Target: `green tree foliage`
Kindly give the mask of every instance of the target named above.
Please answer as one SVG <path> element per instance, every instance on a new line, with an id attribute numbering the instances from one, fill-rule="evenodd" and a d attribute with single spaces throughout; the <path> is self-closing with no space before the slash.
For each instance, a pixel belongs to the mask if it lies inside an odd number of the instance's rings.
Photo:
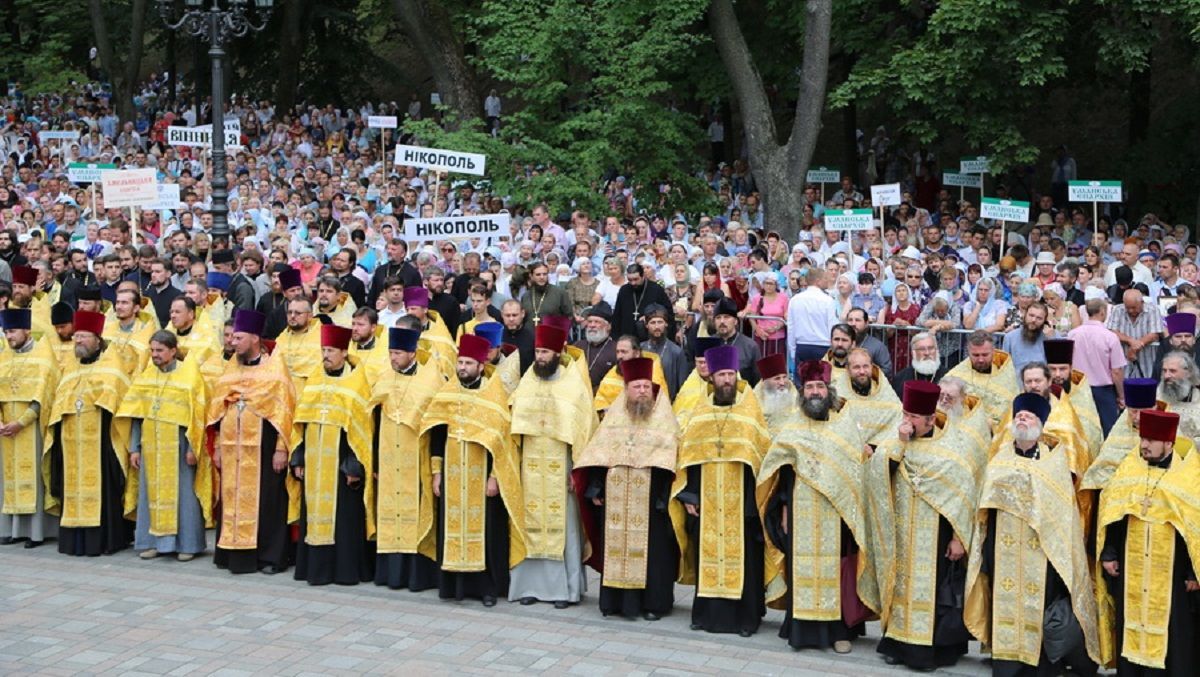
<path id="1" fill-rule="evenodd" d="M 10 81 L 20 81 L 25 92 L 33 94 L 65 91 L 72 80 L 79 81 L 86 79 L 84 71 L 90 41 L 89 22 L 86 4 L 81 2 L 58 3 L 41 0 L 12 0 L 0 6 L 0 69 Z"/>

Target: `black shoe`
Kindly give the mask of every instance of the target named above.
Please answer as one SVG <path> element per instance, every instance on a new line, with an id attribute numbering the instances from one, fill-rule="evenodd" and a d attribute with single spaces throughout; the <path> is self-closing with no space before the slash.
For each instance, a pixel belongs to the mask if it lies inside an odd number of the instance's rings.
<path id="1" fill-rule="evenodd" d="M 26 549 L 32 549 L 37 547 L 43 544 L 43 541 L 36 541 L 30 540 L 25 543 L 23 547 Z"/>
<path id="2" fill-rule="evenodd" d="M 554 602 L 554 609 L 565 609 L 569 607 L 570 603 L 566 601 L 560 600 Z"/>
<path id="3" fill-rule="evenodd" d="M 0 538 L 0 545 L 9 545 L 13 544 L 17 542 L 12 536 L 8 536 L 6 537 Z"/>
<path id="4" fill-rule="evenodd" d="M 524 597 L 519 600 L 519 603 L 523 606 L 529 606 L 537 603 L 537 599 L 533 597 Z"/>
<path id="5" fill-rule="evenodd" d="M 497 602 L 497 598 L 492 595 L 484 595 L 481 600 L 484 607 L 494 607 Z"/>
<path id="6" fill-rule="evenodd" d="M 753 630 L 741 629 L 738 634 L 744 638 L 748 638 L 754 635 L 755 633 Z"/>
<path id="7" fill-rule="evenodd" d="M 275 575 L 286 572 L 286 569 L 267 565 L 269 566 L 264 566 L 259 569 L 260 572 L 267 575 Z"/>
<path id="8" fill-rule="evenodd" d="M 661 616 L 653 612 L 645 612 L 642 617 L 647 621 L 657 621 L 661 619 Z"/>
<path id="9" fill-rule="evenodd" d="M 899 659 L 893 656 L 889 655 L 884 655 L 883 659 L 887 665 L 896 665 L 900 663 Z"/>
<path id="10" fill-rule="evenodd" d="M 691 625 L 690 623 L 690 629 L 694 631 L 697 631 L 702 630 L 702 625 L 696 623 L 692 623 Z"/>

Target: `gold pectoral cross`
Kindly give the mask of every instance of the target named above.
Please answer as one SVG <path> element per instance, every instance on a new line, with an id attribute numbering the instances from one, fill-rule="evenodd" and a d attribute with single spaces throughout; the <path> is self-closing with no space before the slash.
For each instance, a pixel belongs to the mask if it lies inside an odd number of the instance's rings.
<path id="1" fill-rule="evenodd" d="M 1147 495 L 1140 501 L 1142 508 L 1141 512 L 1142 518 L 1146 516 L 1152 504 L 1151 496 Z"/>

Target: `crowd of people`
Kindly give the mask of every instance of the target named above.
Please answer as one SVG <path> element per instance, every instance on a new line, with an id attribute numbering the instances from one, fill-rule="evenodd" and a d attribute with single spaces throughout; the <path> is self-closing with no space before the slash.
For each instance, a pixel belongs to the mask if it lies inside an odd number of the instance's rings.
<path id="1" fill-rule="evenodd" d="M 211 549 L 215 564 L 236 573 L 288 571 L 312 584 L 369 582 L 460 599 L 572 605 L 584 598 L 587 565 L 601 572 L 600 612 L 654 621 L 673 610 L 675 582 L 696 586 L 692 629 L 753 635 L 769 605 L 787 611 L 779 634 L 791 646 L 848 650 L 868 619 L 881 620 L 883 659 L 922 670 L 955 663 L 973 638 L 987 646 L 996 674 L 1090 673 L 1112 663 L 1124 674 L 1191 674 L 1197 627 L 1191 545 L 1200 546 L 1194 438 L 1200 434 L 1195 338 L 1200 302 L 1196 249 L 1187 226 L 1100 219 L 1046 194 L 1035 202 L 1030 224 L 993 224 L 921 173 L 873 230 L 845 233 L 823 227 L 826 210 L 871 205 L 850 176 L 826 202 L 811 185 L 796 243 L 765 227 L 750 168 L 715 166 L 703 174 L 728 208 L 711 216 L 643 212 L 622 176 L 605 184 L 611 211 L 598 215 L 517 201 L 390 161 L 393 141 L 362 121 L 391 108 L 274 110 L 268 102 L 234 101 L 245 147 L 231 157 L 230 238 L 213 237 L 208 159 L 164 143 L 167 126 L 203 122 L 206 111 L 158 109 L 147 95 L 137 121 L 116 121 L 102 89 L 62 96 L 7 100 L 0 176 L 0 325 L 0 448 L 3 495 L 0 543 L 35 547 L 53 538 L 63 554 L 192 558 Z M 79 161 L 157 168 L 161 180 L 181 185 L 181 205 L 131 218 L 66 177 L 65 164 Z M 508 239 L 415 242 L 405 238 L 406 218 L 502 211 L 512 216 Z M 79 129 L 79 142 L 40 141 L 39 130 Z"/>

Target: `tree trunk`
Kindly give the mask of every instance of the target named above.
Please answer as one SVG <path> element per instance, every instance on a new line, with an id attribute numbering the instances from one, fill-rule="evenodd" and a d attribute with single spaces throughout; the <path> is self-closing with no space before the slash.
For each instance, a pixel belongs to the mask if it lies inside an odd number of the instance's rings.
<path id="1" fill-rule="evenodd" d="M 426 0 L 393 0 L 395 12 L 413 46 L 422 56 L 433 77 L 435 87 L 440 95 L 443 104 L 461 121 L 480 119 L 482 111 L 482 99 L 479 94 L 474 71 L 466 61 L 462 39 L 455 31 L 453 22 L 446 11 L 440 4 Z"/>
<path id="2" fill-rule="evenodd" d="M 133 0 L 131 7 L 130 41 L 124 68 L 124 81 L 120 96 L 127 101 L 131 116 L 126 119 L 133 120 L 134 107 L 133 101 L 141 74 L 141 67 L 144 50 L 147 4 L 147 0 Z"/>
<path id="3" fill-rule="evenodd" d="M 821 125 L 821 115 L 824 109 L 829 60 L 829 36 L 832 17 L 832 0 L 806 0 L 805 37 L 799 89 L 793 123 L 787 139 L 782 143 L 764 86 L 738 22 L 731 0 L 712 0 L 708 12 L 709 25 L 741 111 L 751 167 L 763 197 L 765 228 L 779 232 L 784 239 L 794 243 L 803 215 L 803 177 L 812 158 Z"/>
<path id="4" fill-rule="evenodd" d="M 299 82 L 299 73 L 303 48 L 304 27 L 308 22 L 308 15 L 312 4 L 307 0 L 285 0 L 282 9 L 281 34 L 279 42 L 280 50 L 278 65 L 278 76 L 275 94 L 276 111 L 281 115 L 286 111 L 290 111 L 295 103 Z"/>
<path id="5" fill-rule="evenodd" d="M 107 74 L 112 86 L 114 107 L 118 116 L 122 122 L 131 122 L 136 118 L 133 100 L 134 90 L 139 74 L 144 46 L 144 37 L 147 0 L 134 0 L 131 9 L 132 20 L 128 58 L 123 64 L 117 61 L 108 27 L 102 0 L 89 0 L 88 7 L 93 27 L 94 36 L 102 70 Z"/>

